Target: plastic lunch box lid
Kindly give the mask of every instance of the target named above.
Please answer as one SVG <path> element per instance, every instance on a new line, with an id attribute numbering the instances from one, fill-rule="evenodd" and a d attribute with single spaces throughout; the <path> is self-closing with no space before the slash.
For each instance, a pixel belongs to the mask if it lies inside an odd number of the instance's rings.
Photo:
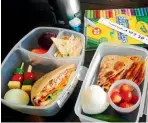
<path id="1" fill-rule="evenodd" d="M 76 102 L 75 107 L 75 112 L 78 117 L 86 120 L 93 121 L 100 121 L 93 118 L 88 117 L 82 114 L 77 110 L 80 109 L 80 101 L 79 103 L 80 99 L 80 95 L 85 87 L 89 85 L 88 84 L 89 84 L 91 83 L 87 81 L 87 83 L 85 81 L 89 79 L 90 81 L 91 79 L 90 80 L 88 76 L 91 72 L 90 69 L 92 66 L 96 61 L 95 62 L 96 56 L 98 59 L 97 55 L 98 55 L 101 48 L 103 49 L 103 47 L 108 46 L 115 46 L 123 48 L 128 48 L 141 51 L 147 54 L 146 60 L 148 57 L 148 51 L 146 49 L 136 46 L 125 44 L 118 44 L 106 42 L 104 42 L 100 44 L 97 49 L 90 64 L 89 69 L 88 69 L 82 85 L 81 89 Z M 139 115 L 137 117 L 139 116 L 140 117 L 144 116 L 142 115 L 145 114 L 147 118 L 146 121 L 148 121 L 148 108 L 147 104 L 148 106 L 147 102 L 148 103 L 148 77 L 147 75 L 144 82 L 144 85 L 143 90 L 146 92 L 143 92 L 141 105 L 140 105 L 139 109 L 140 109 L 138 113 Z M 147 61 L 146 71 L 146 75 L 148 74 L 148 63 Z M 92 77 L 91 75 L 90 79 Z M 147 93 L 146 91 L 147 89 Z M 146 103 L 147 105 L 145 105 Z"/>

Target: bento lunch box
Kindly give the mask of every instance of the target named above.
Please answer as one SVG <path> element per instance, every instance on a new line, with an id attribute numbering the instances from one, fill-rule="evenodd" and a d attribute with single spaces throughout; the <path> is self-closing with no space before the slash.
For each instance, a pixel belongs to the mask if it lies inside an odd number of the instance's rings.
<path id="1" fill-rule="evenodd" d="M 79 118 L 81 122 L 106 122 L 104 121 L 95 119 L 88 116 L 83 113 L 80 102 L 80 97 L 84 89 L 88 88 L 91 85 L 96 84 L 96 78 L 97 80 L 99 66 L 103 57 L 106 55 L 121 55 L 125 56 L 132 55 L 139 55 L 143 58 L 141 59 L 148 59 L 148 51 L 146 49 L 139 47 L 131 45 L 125 44 L 117 44 L 104 42 L 99 45 L 91 62 L 88 70 L 83 82 L 80 92 L 75 105 L 75 112 L 76 114 Z M 141 101 L 139 107 L 134 111 L 128 114 L 126 114 L 126 117 L 129 121 L 134 122 L 138 122 L 141 116 L 142 117 L 144 113 L 148 118 L 147 104 L 148 104 L 148 66 L 148 60 L 146 62 L 146 71 L 145 75 L 144 82 L 139 86 L 142 94 L 141 99 Z M 113 114 L 117 113 L 110 105 L 106 111 L 109 114 Z"/>
<path id="2" fill-rule="evenodd" d="M 4 60 L 1 67 L 1 91 L 2 95 L 1 100 L 3 104 L 12 109 L 23 113 L 42 116 L 52 116 L 56 114 L 62 107 L 68 99 L 71 94 L 73 91 L 78 81 L 79 80 L 83 79 L 83 76 L 79 73 L 84 73 L 84 76 L 87 69 L 86 68 L 82 66 L 84 62 L 85 50 L 85 39 L 84 35 L 81 34 L 74 31 L 69 30 L 65 29 L 50 27 L 39 27 L 34 29 L 21 39 L 12 49 Z M 67 63 L 71 63 L 75 64 L 77 68 L 75 73 L 71 79 L 68 84 L 60 94 L 56 100 L 51 105 L 42 107 L 29 105 L 20 105 L 12 103 L 9 102 L 3 99 L 4 95 L 8 89 L 7 85 L 13 74 L 13 70 L 19 66 L 23 62 L 24 62 L 26 67 L 27 66 L 32 63 L 30 62 L 33 61 L 37 64 L 33 66 L 33 70 L 38 70 L 44 72 L 48 72 L 62 65 Z M 83 46 L 80 57 L 70 58 L 60 58 L 54 57 L 54 54 L 57 50 L 54 44 L 53 43 L 47 53 L 43 54 L 36 54 L 28 50 L 34 48 L 38 48 L 37 40 L 40 35 L 47 31 L 56 33 L 58 38 L 59 38 L 63 36 L 70 36 L 72 35 L 80 37 L 80 38 L 83 43 Z"/>

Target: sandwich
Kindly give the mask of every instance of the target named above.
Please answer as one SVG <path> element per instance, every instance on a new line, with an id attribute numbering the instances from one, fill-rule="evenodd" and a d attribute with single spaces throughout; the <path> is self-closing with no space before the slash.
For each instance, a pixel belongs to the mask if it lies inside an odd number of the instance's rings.
<path id="1" fill-rule="evenodd" d="M 74 64 L 69 64 L 67 65 L 63 65 L 56 69 L 48 73 L 43 76 L 38 80 L 35 83 L 32 88 L 31 93 L 31 100 L 33 104 L 33 105 L 38 106 L 46 106 L 50 104 L 55 101 L 60 92 L 64 89 L 71 77 L 74 73 L 76 69 Z"/>

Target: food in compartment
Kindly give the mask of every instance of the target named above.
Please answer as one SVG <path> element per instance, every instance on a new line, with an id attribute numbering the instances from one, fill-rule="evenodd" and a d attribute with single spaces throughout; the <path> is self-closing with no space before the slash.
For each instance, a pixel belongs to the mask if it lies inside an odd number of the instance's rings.
<path id="1" fill-rule="evenodd" d="M 139 98 L 135 93 L 134 90 L 135 89 L 131 87 L 127 84 L 124 84 L 120 85 L 121 86 L 114 88 L 116 89 L 113 89 L 110 95 L 110 97 L 113 103 L 122 108 L 128 108 L 134 105 L 138 102 Z"/>
<path id="2" fill-rule="evenodd" d="M 35 76 L 33 72 L 32 71 L 32 66 L 30 65 L 29 64 L 28 69 L 26 73 L 24 75 L 24 68 L 23 70 L 24 66 L 24 62 L 22 63 L 20 68 L 16 68 L 14 72 L 14 74 L 11 80 L 12 81 L 9 81 L 8 85 L 9 89 L 23 89 L 21 90 L 25 91 L 30 95 L 31 90 L 33 83 L 35 79 Z"/>
<path id="3" fill-rule="evenodd" d="M 45 106 L 51 104 L 54 100 L 55 102 L 55 100 L 59 94 L 60 91 L 64 89 L 68 82 L 70 78 L 73 74 L 75 72 L 75 68 L 76 69 L 74 64 L 66 64 L 68 65 L 63 65 L 56 69 L 48 73 L 43 76 L 38 80 L 35 82 L 32 88 L 31 93 L 31 99 L 32 103 L 36 106 Z"/>
<path id="4" fill-rule="evenodd" d="M 89 115 L 90 117 L 100 120 L 110 122 L 127 122 L 129 121 L 125 119 L 120 116 L 113 115 L 103 114 L 92 114 L 94 115 Z"/>
<path id="5" fill-rule="evenodd" d="M 48 32 L 44 32 L 38 39 L 37 42 L 40 48 L 35 48 L 30 51 L 37 54 L 43 54 L 47 53 L 47 52 L 52 44 L 53 43 L 51 39 L 51 37 L 56 37 L 56 33 L 47 31 Z"/>
<path id="6" fill-rule="evenodd" d="M 120 91 L 123 92 L 131 91 L 132 89 L 129 85 L 125 84 L 123 84 L 122 86 L 121 84 Z"/>
<path id="7" fill-rule="evenodd" d="M 58 51 L 53 55 L 56 57 L 63 57 L 63 55 Z"/>
<path id="8" fill-rule="evenodd" d="M 20 89 L 12 89 L 8 91 L 7 91 L 5 95 L 4 94 L 4 99 L 10 103 L 20 104 L 23 105 L 27 105 L 28 104 L 30 99 L 28 94 L 24 91 Z"/>
<path id="9" fill-rule="evenodd" d="M 81 104 L 83 112 L 87 114 L 95 114 L 104 112 L 108 107 L 109 106 L 109 102 L 108 99 L 107 94 L 100 86 L 96 85 L 91 85 L 91 86 L 84 90 L 81 96 Z"/>
<path id="10" fill-rule="evenodd" d="M 134 83 L 137 83 L 135 84 L 140 85 L 144 79 L 145 72 L 146 66 L 146 62 L 145 60 L 141 60 L 141 57 L 136 55 L 130 56 L 111 55 L 108 55 L 104 56 L 101 62 L 96 85 L 90 85 L 87 89 L 83 90 L 83 91 L 80 97 L 80 101 L 82 110 L 84 114 L 90 117 L 101 120 L 105 121 L 114 122 L 126 121 L 124 118 L 116 116 L 106 114 L 105 110 L 108 110 L 108 107 L 110 103 L 112 106 L 112 102 L 117 106 L 124 109 L 129 108 L 135 105 L 138 106 L 138 103 L 140 99 L 139 95 L 132 86 L 129 85 L 124 83 L 118 87 L 114 88 L 109 96 L 110 97 L 105 99 L 105 98 L 110 88 L 113 84 L 115 81 L 123 79 L 131 80 L 133 84 Z M 109 99 L 111 99 L 111 102 L 109 102 L 108 98 Z M 99 88 L 103 91 L 101 92 L 100 90 L 99 92 Z M 134 107 L 133 110 L 135 110 Z M 127 113 L 129 113 L 128 110 Z"/>
<path id="11" fill-rule="evenodd" d="M 70 36 L 65 36 L 61 37 L 61 39 L 68 40 L 70 39 Z"/>
<path id="12" fill-rule="evenodd" d="M 35 80 L 36 81 L 46 74 L 45 72 L 34 70 Z"/>
<path id="13" fill-rule="evenodd" d="M 122 98 L 119 92 L 120 91 L 114 90 L 113 91 L 111 95 L 111 98 L 113 102 L 113 103 L 117 104 L 121 102 Z"/>
<path id="14" fill-rule="evenodd" d="M 50 31 L 43 33 L 38 39 L 38 43 L 40 47 L 46 50 L 48 50 L 52 44 L 53 43 L 51 39 L 51 37 L 55 37 L 58 35 L 56 33 L 52 32 L 48 32 Z"/>
<path id="15" fill-rule="evenodd" d="M 32 66 L 30 65 L 29 64 L 27 72 L 24 74 L 24 80 L 29 80 L 34 81 L 35 77 L 34 73 L 32 71 Z"/>
<path id="16" fill-rule="evenodd" d="M 40 48 L 35 48 L 37 49 L 32 49 L 31 52 L 38 54 L 43 54 L 47 53 L 48 50 L 47 50 Z"/>
<path id="17" fill-rule="evenodd" d="M 26 92 L 30 95 L 32 87 L 32 85 L 22 85 L 22 88 L 21 89 Z"/>
<path id="18" fill-rule="evenodd" d="M 132 98 L 132 92 L 131 91 L 127 91 L 123 92 L 121 91 L 120 93 L 123 101 L 128 102 L 130 102 Z"/>
<path id="19" fill-rule="evenodd" d="M 14 72 L 14 74 L 11 80 L 12 81 L 9 81 L 8 85 L 9 89 L 16 89 L 14 88 L 19 89 L 20 89 L 22 81 L 23 81 L 23 77 L 24 71 L 23 66 L 24 68 L 24 63 L 22 63 L 20 68 L 16 68 Z"/>
<path id="20" fill-rule="evenodd" d="M 131 103 L 126 102 L 122 102 L 118 105 L 122 108 L 128 108 L 134 105 Z"/>
<path id="21" fill-rule="evenodd" d="M 35 81 L 35 76 L 33 72 L 32 71 L 32 66 L 30 65 L 29 64 L 27 72 L 24 74 L 24 79 L 23 84 L 21 89 L 25 91 L 30 95 L 33 83 L 34 79 Z"/>
<path id="22" fill-rule="evenodd" d="M 9 81 L 8 85 L 9 89 L 20 89 L 21 87 L 21 83 L 18 81 Z"/>
<path id="23" fill-rule="evenodd" d="M 23 70 L 24 64 L 25 63 L 22 63 L 20 68 L 16 68 L 14 72 L 14 74 L 11 80 L 13 81 L 17 81 L 22 82 L 23 80 L 24 68 Z"/>
<path id="24" fill-rule="evenodd" d="M 32 85 L 33 83 L 33 81 L 31 80 L 24 80 L 22 85 Z"/>
<path id="25" fill-rule="evenodd" d="M 125 79 L 131 80 L 139 85 L 143 82 L 145 73 L 146 66 L 146 62 L 145 60 L 141 60 L 141 57 L 139 56 L 127 56 L 111 55 L 108 55 L 104 56 L 100 65 L 100 70 L 98 76 L 97 84 L 105 89 L 105 91 L 108 91 L 110 87 L 116 80 Z"/>
<path id="26" fill-rule="evenodd" d="M 68 36 L 62 37 L 64 38 L 51 38 L 58 50 L 54 55 L 56 57 L 75 57 L 80 56 L 83 45 L 83 43 L 79 37 L 74 37 L 72 34 L 72 36 L 68 38 Z"/>
<path id="27" fill-rule="evenodd" d="M 138 102 L 139 98 L 136 94 L 133 93 L 132 96 L 131 102 L 132 104 L 136 104 Z"/>

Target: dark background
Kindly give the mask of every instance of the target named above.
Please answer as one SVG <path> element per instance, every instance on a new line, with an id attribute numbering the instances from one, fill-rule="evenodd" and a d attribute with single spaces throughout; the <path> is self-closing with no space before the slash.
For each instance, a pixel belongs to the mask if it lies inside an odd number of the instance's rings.
<path id="1" fill-rule="evenodd" d="M 2 35 L 2 39 L 1 41 L 2 45 L 1 50 L 2 62 L 5 57 L 14 45 L 25 35 L 31 30 L 36 27 L 41 26 L 58 26 L 55 23 L 53 14 L 50 12 L 51 8 L 48 4 L 48 0 L 2 0 Z M 63 122 L 66 121 L 79 121 L 78 117 L 76 116 L 74 112 L 74 108 L 75 102 L 77 98 L 82 82 L 79 81 L 79 82 L 73 94 L 72 95 L 61 110 L 56 116 L 52 117 L 41 117 L 28 115 L 17 112 L 6 107 L 2 104 L 1 114 L 2 122 L 6 121 L 7 122 L 12 122 L 33 121 L 44 121 L 48 122 L 59 121 Z M 85 9 L 98 9 L 96 10 L 102 9 L 127 8 L 140 7 L 144 7 L 148 6 L 148 0 L 80 0 L 81 2 L 81 9 L 83 14 Z M 94 53 L 94 51 L 86 53 L 85 64 L 88 67 Z M 145 116 L 139 121 L 145 121 Z"/>
<path id="2" fill-rule="evenodd" d="M 36 27 L 39 26 L 55 26 L 53 17 L 54 18 L 51 12 L 49 11 L 51 10 L 49 5 L 48 4 L 48 0 L 6 0 L 2 0 L 2 31 L 2 60 L 3 60 L 13 46 L 25 35 L 31 30 Z M 122 8 L 141 7 L 148 6 L 148 0 L 80 0 L 81 2 L 81 7 L 82 13 L 83 13 L 85 9 L 101 9 L 118 8 Z M 4 43 L 6 42 L 7 44 Z"/>

